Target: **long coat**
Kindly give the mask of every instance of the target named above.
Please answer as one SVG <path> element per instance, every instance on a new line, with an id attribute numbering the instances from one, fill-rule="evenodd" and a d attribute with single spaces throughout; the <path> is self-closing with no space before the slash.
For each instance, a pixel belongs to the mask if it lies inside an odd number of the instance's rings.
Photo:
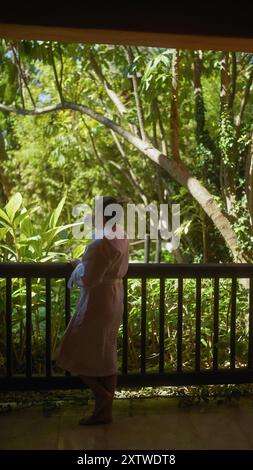
<path id="1" fill-rule="evenodd" d="M 98 376 L 106 376 L 118 373 L 117 356 L 117 337 L 123 314 L 123 283 L 122 279 L 126 274 L 128 267 L 129 241 L 126 237 L 122 239 L 118 238 L 111 239 L 105 238 L 93 240 L 87 247 L 82 258 L 85 267 L 83 280 L 86 294 L 82 308 L 77 311 L 70 321 L 64 334 L 56 359 L 56 364 L 63 369 L 68 371 L 75 375 Z"/>

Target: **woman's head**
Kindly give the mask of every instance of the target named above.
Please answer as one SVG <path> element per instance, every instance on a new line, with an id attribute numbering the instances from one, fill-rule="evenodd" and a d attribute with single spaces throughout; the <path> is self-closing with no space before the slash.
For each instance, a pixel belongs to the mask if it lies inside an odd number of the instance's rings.
<path id="1" fill-rule="evenodd" d="M 124 218 L 123 207 L 122 203 L 115 198 L 111 196 L 99 196 L 95 198 L 92 219 L 93 226 L 95 226 L 98 231 L 104 227 L 108 230 L 115 229 L 116 227 L 120 227 Z M 114 204 L 114 207 L 107 207 Z"/>
<path id="2" fill-rule="evenodd" d="M 92 224 L 95 230 L 95 238 L 103 238 L 103 236 L 107 236 L 109 239 L 114 231 L 113 238 L 122 238 L 122 234 L 124 231 L 124 216 L 123 203 L 111 196 L 96 196 L 94 203 L 94 208 L 92 218 Z"/>
<path id="3" fill-rule="evenodd" d="M 103 213 L 104 221 L 106 222 L 110 220 L 117 215 L 116 211 L 111 211 L 111 215 L 105 215 L 105 211 L 106 207 L 110 205 L 111 204 L 116 204 L 122 207 L 122 204 L 117 200 L 114 197 L 110 196 L 103 196 Z"/>

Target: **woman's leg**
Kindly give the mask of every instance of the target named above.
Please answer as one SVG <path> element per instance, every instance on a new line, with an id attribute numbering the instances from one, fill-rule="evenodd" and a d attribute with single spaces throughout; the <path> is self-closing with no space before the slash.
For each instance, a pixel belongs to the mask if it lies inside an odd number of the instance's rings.
<path id="1" fill-rule="evenodd" d="M 114 375 L 98 377 L 99 380 L 102 384 L 111 394 L 113 399 L 114 397 L 114 396 L 117 384 L 117 374 L 114 374 Z"/>
<path id="2" fill-rule="evenodd" d="M 109 401 L 108 402 L 107 406 L 103 411 L 103 416 L 104 416 L 108 419 L 112 419 L 112 409 L 113 401 L 117 384 L 117 374 L 114 374 L 114 375 L 98 377 L 99 381 L 103 385 L 105 389 L 107 389 L 111 396 L 111 400 Z"/>
<path id="3" fill-rule="evenodd" d="M 91 389 L 94 394 L 95 398 L 95 407 L 92 416 L 86 420 L 81 420 L 80 424 L 96 424 L 96 422 L 102 420 L 106 421 L 111 420 L 106 411 L 110 405 L 112 400 L 112 396 L 109 390 L 100 382 L 98 377 L 88 376 L 80 376 L 83 382 L 87 384 Z"/>

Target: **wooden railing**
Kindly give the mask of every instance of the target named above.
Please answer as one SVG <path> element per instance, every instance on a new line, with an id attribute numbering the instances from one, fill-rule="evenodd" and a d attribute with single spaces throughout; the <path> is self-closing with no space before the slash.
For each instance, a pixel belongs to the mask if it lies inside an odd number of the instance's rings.
<path id="1" fill-rule="evenodd" d="M 124 279 L 124 303 L 122 349 L 122 370 L 118 377 L 118 383 L 123 386 L 148 385 L 177 385 L 200 384 L 235 383 L 248 383 L 253 382 L 253 265 L 247 264 L 200 264 L 130 263 L 127 275 Z M 76 388 L 81 386 L 80 379 L 67 373 L 64 375 L 52 374 L 51 339 L 51 279 L 65 279 L 65 320 L 66 326 L 71 318 L 70 297 L 70 292 L 67 286 L 67 281 L 73 268 L 70 264 L 56 263 L 0 263 L 0 278 L 5 278 L 5 304 L 1 306 L 1 315 L 5 315 L 5 321 L 1 322 L 2 336 L 6 338 L 5 345 L 5 375 L 0 376 L 0 389 L 31 389 Z M 13 373 L 12 362 L 12 278 L 24 278 L 26 285 L 26 307 L 25 312 L 26 318 L 25 353 L 26 365 L 24 374 L 18 376 Z M 45 319 L 46 325 L 45 344 L 45 376 L 32 375 L 32 359 L 33 355 L 32 344 L 32 278 L 45 278 Z M 129 280 L 139 278 L 141 283 L 141 333 L 140 356 L 140 370 L 137 374 L 128 371 L 128 284 Z M 153 373 L 146 371 L 147 284 L 147 279 L 159 279 L 159 350 L 158 371 Z M 177 363 L 176 370 L 171 372 L 165 372 L 164 365 L 164 326 L 166 312 L 165 297 L 165 285 L 166 279 L 177 279 L 178 284 L 177 297 L 177 324 L 176 345 Z M 196 282 L 195 311 L 195 329 L 194 336 L 195 346 L 193 370 L 185 370 L 182 366 L 184 279 L 194 278 Z M 214 279 L 213 300 L 213 343 L 212 366 L 201 370 L 201 282 L 203 278 Z M 230 350 L 230 360 L 229 367 L 220 368 L 218 362 L 219 340 L 219 283 L 221 278 L 231 278 Z M 248 311 L 247 363 L 245 367 L 236 367 L 236 328 L 237 282 L 241 278 L 249 280 L 248 295 L 249 300 Z"/>

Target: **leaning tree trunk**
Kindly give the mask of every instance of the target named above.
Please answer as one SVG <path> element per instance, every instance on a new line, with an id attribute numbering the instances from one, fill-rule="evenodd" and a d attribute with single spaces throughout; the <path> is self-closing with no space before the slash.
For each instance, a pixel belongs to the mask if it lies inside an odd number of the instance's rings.
<path id="1" fill-rule="evenodd" d="M 12 112 L 22 115 L 42 115 L 46 113 L 70 109 L 87 115 L 104 125 L 106 127 L 113 130 L 120 135 L 127 141 L 161 167 L 176 181 L 188 190 L 193 197 L 200 205 L 213 222 L 216 227 L 219 231 L 233 255 L 235 261 L 240 262 L 251 262 L 251 259 L 244 253 L 240 251 L 237 238 L 229 221 L 225 214 L 221 211 L 212 194 L 195 178 L 190 174 L 182 162 L 177 162 L 164 155 L 149 142 L 145 142 L 140 138 L 132 134 L 119 125 L 114 123 L 112 120 L 91 109 L 86 106 L 80 104 L 69 102 L 64 102 L 60 104 L 43 108 L 31 110 L 12 108 L 0 103 L 0 107 L 3 111 Z"/>
<path id="2" fill-rule="evenodd" d="M 191 175 L 183 164 L 168 158 L 150 144 L 145 142 L 138 137 L 133 135 L 129 132 L 109 119 L 93 110 L 85 106 L 73 103 L 64 103 L 64 109 L 72 109 L 86 114 L 116 132 L 154 162 L 159 165 L 167 171 L 173 179 L 188 190 L 210 218 L 221 234 L 232 253 L 235 261 L 246 262 L 250 262 L 248 256 L 239 251 L 237 238 L 228 219 L 218 206 L 213 197 L 199 181 Z"/>

